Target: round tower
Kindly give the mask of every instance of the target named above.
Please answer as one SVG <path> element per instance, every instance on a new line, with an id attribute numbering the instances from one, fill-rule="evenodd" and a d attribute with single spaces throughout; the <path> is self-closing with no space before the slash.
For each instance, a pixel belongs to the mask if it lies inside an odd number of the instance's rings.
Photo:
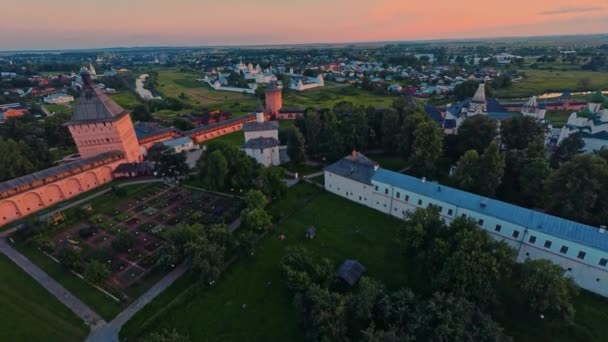
<path id="1" fill-rule="evenodd" d="M 278 118 L 279 112 L 282 107 L 282 90 L 277 86 L 276 82 L 271 82 L 266 89 L 265 95 L 266 101 L 266 109 L 269 115 L 274 119 Z"/>
<path id="2" fill-rule="evenodd" d="M 265 119 L 264 116 L 264 107 L 261 105 L 263 104 L 258 104 L 255 111 L 256 113 L 256 122 L 261 123 L 263 123 Z"/>

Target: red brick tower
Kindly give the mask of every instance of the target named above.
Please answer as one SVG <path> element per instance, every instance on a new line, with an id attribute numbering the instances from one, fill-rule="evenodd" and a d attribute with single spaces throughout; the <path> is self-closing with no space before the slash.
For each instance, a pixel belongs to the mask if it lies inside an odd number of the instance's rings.
<path id="1" fill-rule="evenodd" d="M 140 150 L 139 145 L 129 113 L 111 99 L 94 84 L 88 71 L 84 70 L 81 74 L 83 81 L 83 87 L 82 92 L 70 121 L 66 123 L 82 158 L 86 158 L 112 151 L 119 151 L 124 153 L 124 159 L 128 162 L 138 162 L 143 160 Z"/>
<path id="2" fill-rule="evenodd" d="M 266 108 L 267 112 L 273 120 L 278 119 L 280 109 L 282 108 L 282 90 L 277 86 L 276 82 L 271 82 L 266 89 L 265 95 L 266 101 Z M 284 87 L 289 85 L 283 85 Z"/>

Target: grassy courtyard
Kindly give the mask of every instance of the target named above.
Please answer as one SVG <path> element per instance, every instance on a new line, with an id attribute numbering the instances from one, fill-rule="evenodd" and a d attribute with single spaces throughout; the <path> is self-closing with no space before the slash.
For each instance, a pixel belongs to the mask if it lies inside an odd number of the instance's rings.
<path id="1" fill-rule="evenodd" d="M 368 269 L 368 274 L 385 280 L 392 289 L 405 280 L 399 263 L 386 263 L 399 257 L 393 238 L 396 233 L 398 221 L 375 211 L 366 209 L 309 185 L 299 185 L 289 191 L 288 197 L 273 205 L 271 210 L 276 217 L 283 217 L 278 230 L 270 233 L 256 249 L 254 258 L 239 261 L 231 267 L 216 286 L 200 291 L 183 303 L 162 313 L 150 328 L 155 329 L 172 328 L 189 335 L 191 340 L 222 341 L 297 341 L 302 339 L 296 323 L 290 294 L 285 285 L 278 264 L 288 246 L 303 245 L 320 255 L 330 258 L 336 266 L 346 258 L 358 258 Z M 142 323 L 155 313 L 154 308 L 164 307 L 171 299 L 161 295 L 160 302 L 153 302 L 154 307 L 143 309 L 123 330 L 122 335 L 131 341 L 141 333 Z M 318 234 L 314 240 L 305 240 L 304 231 L 310 225 L 316 226 Z M 176 289 L 183 288 L 183 283 L 178 282 L 169 292 L 175 294 Z M 280 233 L 288 237 L 284 240 L 277 239 Z"/>
<path id="2" fill-rule="evenodd" d="M 569 90 L 574 91 L 581 88 L 580 84 L 582 80 L 588 80 L 592 89 L 604 89 L 608 83 L 608 73 L 576 70 L 561 71 L 543 70 L 526 69 L 522 71 L 528 76 L 524 79 L 514 83 L 511 87 L 503 89 L 499 89 L 495 91 L 496 98 L 527 98 L 533 95 L 539 95 L 545 93 L 561 92 L 565 90 Z"/>
<path id="3" fill-rule="evenodd" d="M 151 330 L 175 329 L 195 340 L 218 341 L 301 341 L 302 335 L 298 328 L 290 294 L 285 285 L 279 267 L 279 261 L 289 246 L 303 245 L 319 257 L 329 257 L 336 266 L 346 258 L 356 258 L 368 268 L 367 275 L 382 280 L 390 290 L 405 286 L 420 290 L 426 286 L 418 281 L 416 274 L 408 273 L 408 269 L 399 252 L 396 237 L 399 222 L 395 219 L 318 189 L 310 185 L 301 184 L 289 190 L 287 197 L 271 206 L 272 215 L 281 219 L 278 230 L 272 232 L 257 246 L 254 258 L 239 261 L 231 266 L 215 286 L 203 289 L 192 287 L 193 281 L 186 277 L 179 280 L 162 295 L 136 315 L 121 331 L 121 337 L 128 341 L 138 340 Z M 608 318 L 608 300 L 583 292 L 575 301 L 576 315 L 575 324 L 569 327 L 548 325 L 544 326 L 521 320 L 523 313 L 521 308 L 507 302 L 504 311 L 496 316 L 497 320 L 516 341 L 571 341 L 575 340 L 604 341 L 608 339 L 608 329 L 604 323 Z M 304 239 L 304 230 L 312 224 L 317 230 L 317 236 L 312 240 Z M 178 296 L 187 288 L 191 289 L 188 296 Z M 284 233 L 287 238 L 283 241 L 277 237 Z"/>
<path id="4" fill-rule="evenodd" d="M 0 273 L 2 277 L 0 285 L 0 341 L 82 341 L 88 333 L 88 327 L 74 314 L 4 256 L 0 254 Z"/>

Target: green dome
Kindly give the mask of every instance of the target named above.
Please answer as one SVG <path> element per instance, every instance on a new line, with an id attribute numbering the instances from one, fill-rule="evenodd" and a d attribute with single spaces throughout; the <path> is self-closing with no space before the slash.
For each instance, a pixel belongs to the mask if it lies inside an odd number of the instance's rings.
<path id="1" fill-rule="evenodd" d="M 605 103 L 603 102 L 607 100 L 606 99 L 600 91 L 595 92 L 597 93 L 592 94 L 589 98 L 589 102 L 592 103 Z"/>

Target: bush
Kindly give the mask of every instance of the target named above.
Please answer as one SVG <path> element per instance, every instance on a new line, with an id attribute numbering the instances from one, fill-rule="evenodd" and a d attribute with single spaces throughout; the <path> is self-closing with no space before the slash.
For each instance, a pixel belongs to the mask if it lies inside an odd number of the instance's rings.
<path id="1" fill-rule="evenodd" d="M 135 243 L 135 237 L 128 232 L 129 231 L 125 231 L 118 233 L 112 241 L 111 245 L 114 250 L 120 252 L 125 252 L 129 250 Z"/>
<path id="2" fill-rule="evenodd" d="M 94 260 L 86 264 L 84 271 L 84 277 L 89 281 L 96 284 L 100 284 L 104 282 L 110 275 L 110 271 L 107 265 L 96 260 Z"/>
<path id="3" fill-rule="evenodd" d="M 64 266 L 68 268 L 75 269 L 80 260 L 79 255 L 72 247 L 66 246 L 64 247 L 63 247 L 58 251 L 57 258 Z"/>
<path id="4" fill-rule="evenodd" d="M 81 228 L 79 231 L 79 236 L 83 239 L 87 239 L 94 235 L 98 232 L 98 228 L 95 226 L 88 226 L 90 227 Z"/>

